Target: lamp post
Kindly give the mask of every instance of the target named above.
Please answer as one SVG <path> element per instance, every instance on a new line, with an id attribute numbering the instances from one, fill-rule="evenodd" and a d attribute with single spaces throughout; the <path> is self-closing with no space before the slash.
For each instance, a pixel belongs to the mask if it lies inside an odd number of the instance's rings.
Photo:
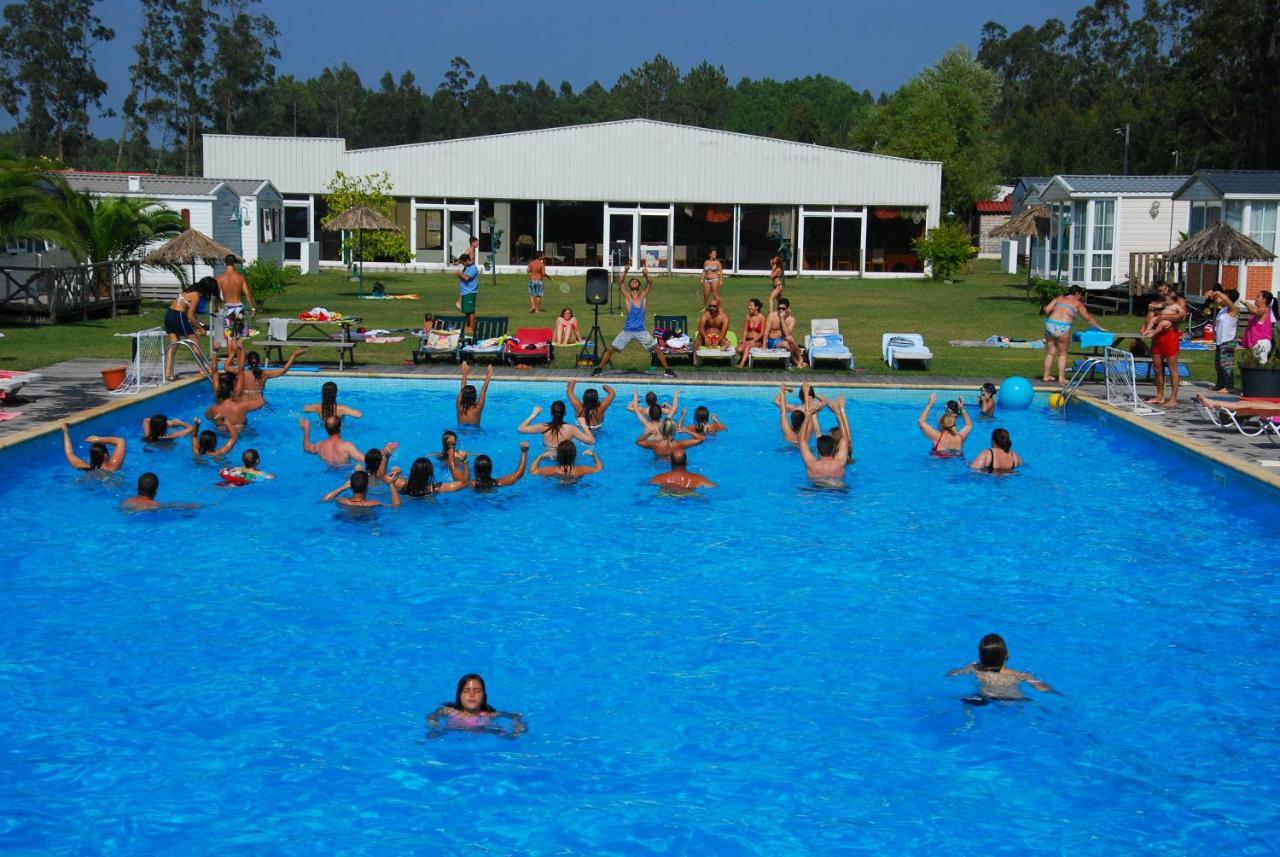
<path id="1" fill-rule="evenodd" d="M 1128 175 L 1130 137 L 1130 124 L 1126 123 L 1122 128 L 1117 127 L 1113 130 L 1117 136 L 1124 136 L 1124 141 L 1123 170 L 1123 175 Z"/>

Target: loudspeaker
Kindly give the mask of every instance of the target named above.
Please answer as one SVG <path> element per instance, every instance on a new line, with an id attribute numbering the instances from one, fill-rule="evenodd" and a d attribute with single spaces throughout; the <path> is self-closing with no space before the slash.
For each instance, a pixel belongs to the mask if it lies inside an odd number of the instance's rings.
<path id="1" fill-rule="evenodd" d="M 597 306 L 607 303 L 609 299 L 610 277 L 608 270 L 603 268 L 591 268 L 587 270 L 585 284 L 586 300 L 589 305 Z"/>

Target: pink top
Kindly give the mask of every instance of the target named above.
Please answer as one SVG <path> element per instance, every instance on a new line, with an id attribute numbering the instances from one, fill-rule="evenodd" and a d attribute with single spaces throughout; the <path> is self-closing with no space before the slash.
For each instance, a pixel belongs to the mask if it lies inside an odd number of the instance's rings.
<path id="1" fill-rule="evenodd" d="M 1269 308 L 1261 317 L 1251 314 L 1247 321 L 1243 341 L 1244 348 L 1251 348 L 1259 342 L 1271 340 L 1272 336 L 1272 315 Z"/>

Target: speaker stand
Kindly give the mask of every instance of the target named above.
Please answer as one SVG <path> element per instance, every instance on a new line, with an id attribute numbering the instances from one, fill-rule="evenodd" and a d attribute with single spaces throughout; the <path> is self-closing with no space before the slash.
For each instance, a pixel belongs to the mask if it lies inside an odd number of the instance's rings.
<path id="1" fill-rule="evenodd" d="M 593 305 L 594 320 L 592 328 L 580 351 L 577 362 L 579 366 L 597 366 L 602 355 L 601 350 L 604 346 L 602 332 L 598 325 L 599 313 L 599 305 Z"/>

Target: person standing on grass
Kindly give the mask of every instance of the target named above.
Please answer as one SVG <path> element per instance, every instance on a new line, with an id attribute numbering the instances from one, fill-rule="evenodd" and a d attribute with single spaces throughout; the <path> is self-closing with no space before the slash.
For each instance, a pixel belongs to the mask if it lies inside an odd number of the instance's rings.
<path id="1" fill-rule="evenodd" d="M 459 266 L 456 272 L 459 282 L 459 301 L 458 306 L 465 316 L 463 334 L 469 341 L 474 333 L 479 276 L 479 270 L 472 257 L 464 253 L 459 259 Z"/>
<path id="2" fill-rule="evenodd" d="M 1204 296 L 1207 301 L 1218 307 L 1214 321 L 1216 384 L 1215 393 L 1231 393 L 1234 381 L 1234 356 L 1237 345 L 1239 291 L 1233 289 L 1208 291 Z"/>
<path id="3" fill-rule="evenodd" d="M 642 264 L 642 273 L 645 280 L 645 285 L 642 291 L 639 278 L 632 277 L 624 294 L 627 310 L 623 329 L 607 348 L 600 362 L 592 372 L 592 376 L 599 376 L 609 364 L 614 354 L 625 349 L 630 342 L 635 341 L 655 355 L 662 368 L 665 376 L 675 378 L 676 374 L 670 367 L 656 340 L 646 327 L 646 314 L 647 298 L 653 284 L 648 269 L 647 258 Z M 626 280 L 630 269 L 630 259 L 622 274 L 622 281 Z"/>
<path id="4" fill-rule="evenodd" d="M 723 264 L 719 261 L 717 250 L 713 248 L 709 252 L 708 258 L 704 263 L 702 285 L 704 297 L 704 308 L 713 302 L 720 303 L 720 292 L 723 281 Z"/>
<path id="5" fill-rule="evenodd" d="M 772 289 L 769 296 L 769 303 L 770 313 L 773 313 L 782 294 L 785 282 L 782 256 L 773 256 L 770 261 L 771 270 L 770 275 L 772 283 Z"/>
<path id="6" fill-rule="evenodd" d="M 530 304 L 529 312 L 533 314 L 541 312 L 541 306 L 544 295 L 544 280 L 546 267 L 543 252 L 538 251 L 527 265 L 528 281 L 528 293 Z"/>

